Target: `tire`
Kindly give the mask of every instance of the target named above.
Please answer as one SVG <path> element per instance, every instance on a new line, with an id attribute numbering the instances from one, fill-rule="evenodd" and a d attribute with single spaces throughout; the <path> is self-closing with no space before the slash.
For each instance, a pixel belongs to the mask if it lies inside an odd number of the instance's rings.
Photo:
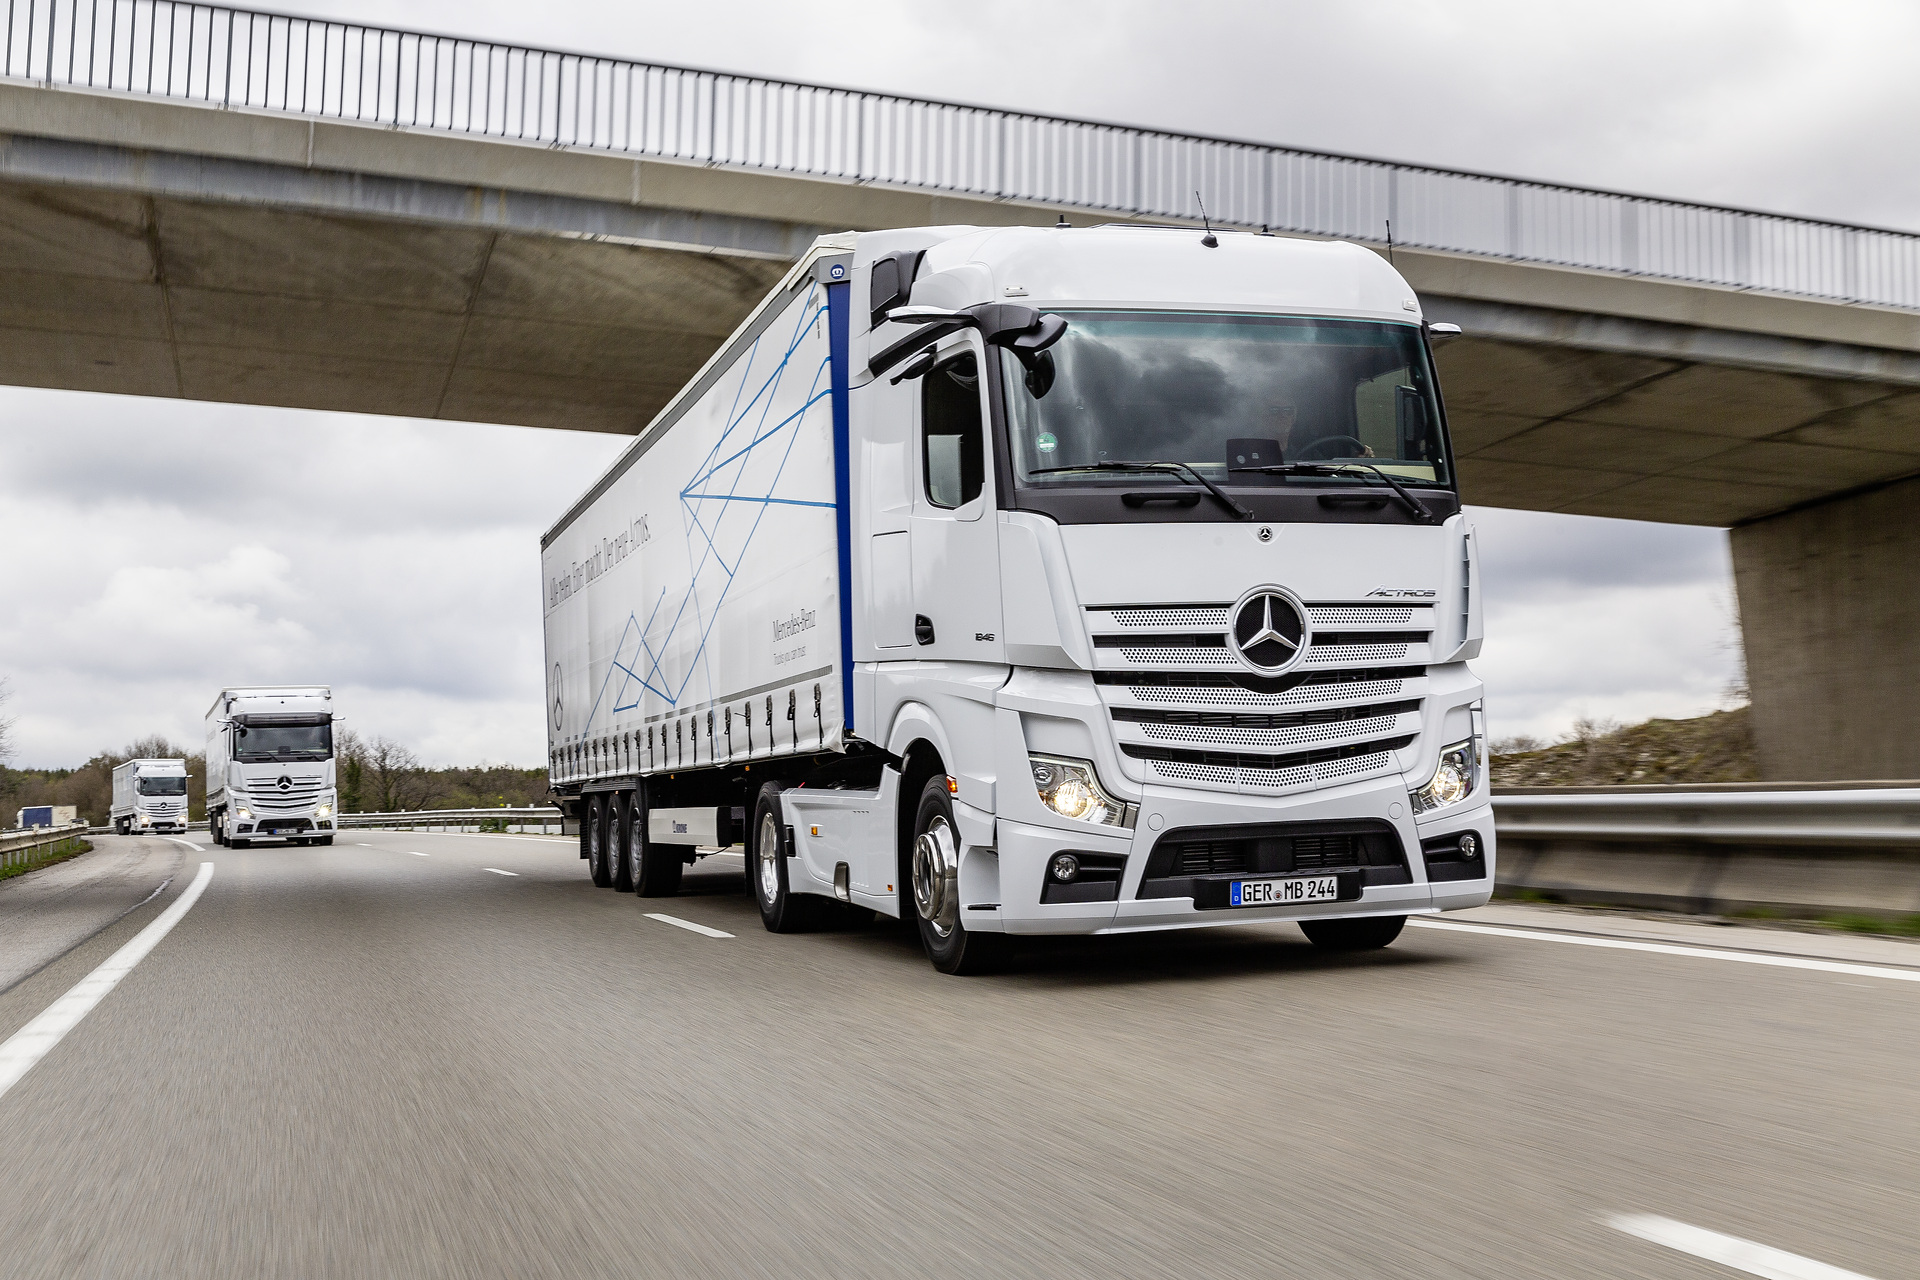
<path id="1" fill-rule="evenodd" d="M 779 800 L 780 783 L 764 783 L 757 797 L 749 833 L 750 846 L 747 867 L 748 885 L 757 903 L 765 927 L 773 933 L 796 933 L 819 926 L 830 904 L 820 896 L 795 893 L 790 889 L 788 859 L 792 851 Z"/>
<path id="2" fill-rule="evenodd" d="M 1361 918 L 1299 921 L 1300 927 L 1310 942 L 1318 949 L 1339 952 L 1347 952 L 1384 948 L 1398 937 L 1407 921 L 1405 915 Z"/>
<path id="3" fill-rule="evenodd" d="M 616 794 L 609 799 L 608 848 L 613 890 L 624 893 L 633 892 L 635 883 L 634 868 L 630 860 L 631 836 L 634 809 L 631 793 Z"/>
<path id="4" fill-rule="evenodd" d="M 591 883 L 597 887 L 606 888 L 612 885 L 612 870 L 608 844 L 610 809 L 603 794 L 596 794 L 590 798 L 583 826 L 583 838 L 587 841 L 588 867 Z"/>
<path id="5" fill-rule="evenodd" d="M 633 793 L 631 804 L 632 819 L 628 836 L 627 856 L 633 868 L 633 884 L 636 895 L 643 898 L 673 897 L 679 894 L 686 862 L 678 846 L 654 846 L 648 837 L 648 807 L 643 789 Z"/>
<path id="6" fill-rule="evenodd" d="M 958 832 L 944 775 L 937 775 L 924 786 L 915 813 L 908 880 L 913 900 L 914 917 L 922 943 L 934 968 L 945 974 L 968 975 L 992 971 L 1003 963 L 1009 948 L 1005 935 L 971 932 L 963 925 L 958 883 Z"/>
<path id="7" fill-rule="evenodd" d="M 316 839 L 313 843 L 324 847 L 334 845 L 334 835 L 326 835 Z"/>
<path id="8" fill-rule="evenodd" d="M 230 838 L 227 843 L 228 848 L 241 849 L 250 848 L 252 843 L 250 839 Z"/>

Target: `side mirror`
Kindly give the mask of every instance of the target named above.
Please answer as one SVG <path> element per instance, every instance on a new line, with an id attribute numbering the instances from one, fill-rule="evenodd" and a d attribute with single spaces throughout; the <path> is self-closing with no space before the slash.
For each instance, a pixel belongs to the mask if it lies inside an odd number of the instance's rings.
<path id="1" fill-rule="evenodd" d="M 1448 340 L 1462 336 L 1462 330 L 1459 325 L 1448 323 L 1436 323 L 1430 322 L 1425 326 L 1430 343 L 1437 345 Z"/>
<path id="2" fill-rule="evenodd" d="M 916 327 L 914 331 L 871 357 L 868 371 L 878 377 L 951 334 L 970 327 L 980 332 L 988 345 L 1009 348 L 1028 370 L 1031 389 L 1037 358 L 1066 333 L 1068 323 L 1061 317 L 1014 304 L 983 303 L 954 312 L 932 307 L 897 307 L 888 314 L 887 321 Z M 1051 375 L 1045 375 L 1046 385 L 1051 386 Z M 902 377 L 919 376 L 908 371 Z"/>

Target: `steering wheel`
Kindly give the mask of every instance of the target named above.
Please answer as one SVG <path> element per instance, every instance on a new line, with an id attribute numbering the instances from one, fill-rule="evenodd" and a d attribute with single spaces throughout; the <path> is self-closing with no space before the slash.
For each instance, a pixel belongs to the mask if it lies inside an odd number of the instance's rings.
<path id="1" fill-rule="evenodd" d="M 1366 456 L 1367 445 L 1356 437 L 1345 435 L 1330 435 L 1315 440 L 1305 446 L 1296 456 L 1295 460 L 1307 460 L 1315 458 L 1331 458 L 1339 456 L 1348 456 L 1357 457 Z M 1355 446 L 1354 453 L 1342 455 L 1330 451 L 1320 452 L 1327 446 L 1344 443 Z"/>

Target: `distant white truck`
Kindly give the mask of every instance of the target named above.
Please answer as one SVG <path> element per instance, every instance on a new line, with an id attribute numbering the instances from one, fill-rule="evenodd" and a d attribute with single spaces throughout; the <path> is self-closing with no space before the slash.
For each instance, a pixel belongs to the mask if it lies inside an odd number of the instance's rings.
<path id="1" fill-rule="evenodd" d="M 325 686 L 272 686 L 222 689 L 206 716 L 207 815 L 214 842 L 241 849 L 262 838 L 283 838 L 291 844 L 332 844 L 338 809 L 332 724 L 334 719 L 330 689 Z"/>
<path id="2" fill-rule="evenodd" d="M 77 806 L 43 806 L 28 806 L 17 811 L 16 827 L 20 829 L 30 829 L 58 827 L 73 825 L 78 822 Z"/>
<path id="3" fill-rule="evenodd" d="M 958 973 L 989 965 L 1008 935 L 1124 932 L 1295 919 L 1315 944 L 1339 950 L 1387 945 L 1408 916 L 1482 905 L 1493 886 L 1495 844 L 1475 659 L 1484 629 L 1474 536 L 1462 508 L 1429 341 L 1458 329 L 1425 322 L 1415 290 L 1386 261 L 1360 246 L 1196 230 L 932 227 L 824 237 L 542 541 L 550 782 L 580 829 L 593 882 L 650 896 L 675 892 L 685 863 L 718 845 L 743 846 L 749 887 L 770 930 L 798 928 L 832 906 L 911 919 L 936 967 Z"/>
<path id="4" fill-rule="evenodd" d="M 129 761 L 113 769 L 110 822 L 116 834 L 151 833 L 185 833 L 188 825 L 188 776 L 185 761 L 181 759 L 142 758 Z"/>

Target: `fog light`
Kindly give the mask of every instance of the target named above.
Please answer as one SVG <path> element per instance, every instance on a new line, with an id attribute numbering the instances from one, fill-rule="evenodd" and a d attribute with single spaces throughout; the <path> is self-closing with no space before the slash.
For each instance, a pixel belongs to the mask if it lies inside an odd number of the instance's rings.
<path id="1" fill-rule="evenodd" d="M 1079 873 L 1080 866 L 1078 858 L 1068 853 L 1057 854 L 1051 861 L 1050 874 L 1055 881 L 1064 883 L 1074 881 Z"/>
<path id="2" fill-rule="evenodd" d="M 1477 834 L 1468 831 L 1460 837 L 1458 844 L 1459 851 L 1463 859 L 1470 860 L 1477 858 L 1479 851 Z"/>

